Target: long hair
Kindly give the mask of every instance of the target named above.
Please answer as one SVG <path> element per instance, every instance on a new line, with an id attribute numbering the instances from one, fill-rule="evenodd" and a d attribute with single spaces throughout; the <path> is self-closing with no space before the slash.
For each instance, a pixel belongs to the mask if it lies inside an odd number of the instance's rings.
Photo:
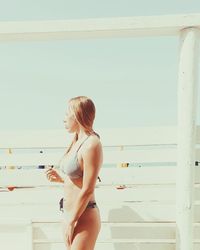
<path id="1" fill-rule="evenodd" d="M 89 98 L 85 96 L 76 96 L 78 97 L 71 98 L 68 103 L 69 107 L 72 111 L 73 112 L 77 122 L 82 126 L 85 131 L 87 135 L 93 134 L 97 135 L 100 139 L 100 137 L 93 129 L 93 125 L 95 117 L 96 109 L 94 104 L 92 100 Z M 78 139 L 78 134 L 76 133 L 66 153 L 68 153 L 73 145 Z"/>

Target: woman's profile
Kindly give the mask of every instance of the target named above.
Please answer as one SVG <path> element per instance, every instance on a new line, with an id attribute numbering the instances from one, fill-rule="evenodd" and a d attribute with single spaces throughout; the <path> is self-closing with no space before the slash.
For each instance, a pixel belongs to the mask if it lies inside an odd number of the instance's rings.
<path id="1" fill-rule="evenodd" d="M 64 239 L 67 250 L 93 250 L 100 230 L 101 225 L 99 208 L 96 204 L 94 190 L 103 159 L 102 148 L 99 135 L 93 130 L 93 124 L 95 117 L 95 106 L 93 102 L 90 98 L 83 96 L 79 96 L 69 100 L 64 122 L 66 130 L 70 133 L 74 133 L 74 137 L 70 145 L 66 151 L 60 162 L 60 169 L 64 175 L 59 174 L 56 170 L 52 169 L 47 170 L 47 178 L 51 181 L 64 183 L 63 215 L 63 227 Z"/>

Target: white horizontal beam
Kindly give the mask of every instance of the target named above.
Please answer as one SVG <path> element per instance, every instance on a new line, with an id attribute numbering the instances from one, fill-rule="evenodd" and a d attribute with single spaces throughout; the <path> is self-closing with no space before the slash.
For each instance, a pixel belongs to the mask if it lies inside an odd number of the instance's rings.
<path id="1" fill-rule="evenodd" d="M 130 163 L 143 163 L 147 162 L 147 163 L 151 162 L 155 163 L 156 162 L 176 162 L 176 157 L 177 149 L 155 149 L 153 150 L 137 150 L 113 151 L 109 151 L 103 150 L 104 160 L 104 164 Z M 0 166 L 26 166 L 49 165 L 58 165 L 63 155 L 63 151 L 59 153 L 45 153 L 41 154 L 37 153 L 2 154 L 0 158 Z"/>
<path id="2" fill-rule="evenodd" d="M 31 219 L 25 218 L 2 218 L 1 216 L 0 221 L 0 226 L 14 226 L 12 225 L 19 226 L 26 226 L 31 225 L 32 222 Z"/>
<path id="3" fill-rule="evenodd" d="M 130 185 L 128 184 L 137 185 L 164 185 L 175 184 L 176 178 L 176 167 L 165 166 L 163 167 L 143 167 L 139 168 L 137 167 L 131 168 L 133 167 L 123 168 L 102 168 L 100 172 L 100 177 L 102 181 L 101 183 L 97 183 L 99 187 L 106 185 L 108 189 L 113 187 L 113 185 L 125 184 Z M 9 186 L 26 187 L 52 186 L 57 185 L 56 183 L 48 181 L 45 173 L 46 169 L 20 170 L 11 170 L 7 169 L 5 170 L 1 170 L 0 175 L 0 186 L 5 187 Z M 200 169 L 196 166 L 194 170 L 195 172 L 195 179 L 194 183 L 199 184 Z M 58 186 L 62 185 L 63 184 L 58 184 Z M 197 194 L 199 198 L 199 194 L 197 193 Z"/>
<path id="4" fill-rule="evenodd" d="M 177 140 L 176 136 L 177 132 L 177 128 L 174 126 L 169 126 L 165 127 L 144 127 L 122 128 L 112 128 L 96 129 L 95 131 L 100 135 L 103 146 L 106 147 L 117 146 L 115 147 L 126 146 L 137 146 L 148 145 L 150 146 L 164 144 L 176 144 Z M 0 131 L 0 148 L 5 149 L 12 148 L 10 149 L 19 148 L 60 148 L 65 148 L 72 141 L 73 135 L 68 133 L 64 130 L 26 130 L 18 131 L 10 130 Z"/>
<path id="5" fill-rule="evenodd" d="M 102 144 L 105 147 L 137 146 L 152 146 L 161 145 L 168 146 L 169 144 L 175 146 L 177 143 L 177 126 L 158 126 L 156 127 L 152 127 L 112 128 L 102 128 L 104 129 L 97 128 L 96 132 L 100 135 Z M 57 130 L 24 130 L 20 131 L 10 130 L 0 130 L 0 149 L 8 149 L 4 151 L 6 152 L 10 147 L 11 149 L 22 148 L 26 149 L 37 148 L 41 149 L 48 148 L 66 148 L 71 141 L 74 135 L 68 133 L 63 129 L 59 129 Z M 196 143 L 200 145 L 200 126 L 197 126 L 197 130 Z"/>
<path id="6" fill-rule="evenodd" d="M 172 162 L 174 163 L 177 162 L 177 148 L 161 148 L 163 149 L 156 148 L 158 149 L 138 150 L 121 150 L 123 151 L 114 150 L 110 151 L 110 150 L 103 149 L 104 160 L 104 164 L 110 164 L 133 163 L 159 163 L 163 162 L 167 163 Z M 36 153 L 24 153 L 2 154 L 0 156 L 0 166 L 27 166 L 50 165 L 58 165 L 62 157 L 64 152 L 60 151 L 61 152 L 53 153 L 42 153 L 44 154 Z M 200 149 L 196 149 L 195 152 L 196 155 L 195 160 L 199 162 L 200 160 Z"/>
<path id="7" fill-rule="evenodd" d="M 187 27 L 200 27 L 200 14 L 186 14 L 182 15 L 176 15 L 154 16 L 130 17 L 102 18 L 89 19 L 61 20 L 37 21 L 0 22 L 0 41 L 23 41 L 46 40 L 71 39 L 94 38 L 124 37 L 149 36 L 172 35 L 177 35 L 179 31 Z"/>

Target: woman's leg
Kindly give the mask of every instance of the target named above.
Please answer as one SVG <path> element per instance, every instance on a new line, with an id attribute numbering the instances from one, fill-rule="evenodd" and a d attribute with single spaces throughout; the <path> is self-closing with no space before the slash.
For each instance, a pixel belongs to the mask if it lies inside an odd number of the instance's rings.
<path id="1" fill-rule="evenodd" d="M 96 208 L 87 208 L 81 216 L 74 230 L 74 234 L 72 244 L 70 250 L 94 250 L 95 243 L 99 233 L 101 225 L 100 218 L 99 210 L 96 206 Z"/>
<path id="2" fill-rule="evenodd" d="M 63 210 L 62 226 L 62 230 L 64 245 L 65 243 L 66 250 L 71 250 L 71 249 L 68 245 L 67 247 L 65 233 L 66 233 L 66 229 L 68 225 L 69 215 L 67 211 Z"/>

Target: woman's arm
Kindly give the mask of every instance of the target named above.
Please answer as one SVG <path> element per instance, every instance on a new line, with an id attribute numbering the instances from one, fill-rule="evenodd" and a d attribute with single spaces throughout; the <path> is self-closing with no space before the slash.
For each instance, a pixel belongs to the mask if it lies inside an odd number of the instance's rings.
<path id="1" fill-rule="evenodd" d="M 71 214 L 71 218 L 70 222 L 73 223 L 77 222 L 77 221 L 85 209 L 94 191 L 96 185 L 96 181 L 98 177 L 98 175 L 102 162 L 102 147 L 100 142 L 96 143 L 95 143 L 88 145 L 82 154 L 83 162 L 83 170 L 84 168 L 83 175 L 83 182 L 81 190 L 74 205 L 74 207 Z"/>

